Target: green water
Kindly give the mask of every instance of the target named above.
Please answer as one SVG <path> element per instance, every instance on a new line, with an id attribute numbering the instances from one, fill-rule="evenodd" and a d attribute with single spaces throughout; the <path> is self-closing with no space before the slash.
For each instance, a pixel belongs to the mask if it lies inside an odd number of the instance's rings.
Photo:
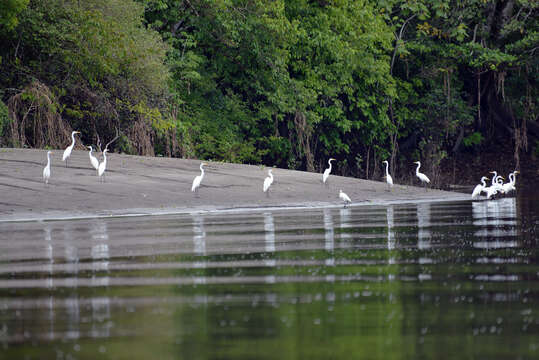
<path id="1" fill-rule="evenodd" d="M 0 359 L 425 359 L 530 359 L 539 357 L 539 284 L 538 245 L 539 207 L 536 197 L 521 197 L 482 202 L 430 203 L 402 205 L 238 213 L 20 223 L 0 223 Z"/>

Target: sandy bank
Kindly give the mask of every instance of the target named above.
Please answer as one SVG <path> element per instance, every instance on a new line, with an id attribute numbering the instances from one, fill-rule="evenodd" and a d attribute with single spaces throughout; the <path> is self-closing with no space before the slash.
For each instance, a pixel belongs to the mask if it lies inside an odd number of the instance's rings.
<path id="1" fill-rule="evenodd" d="M 29 220 L 48 220 L 64 218 L 179 213 L 184 212 L 258 208 L 262 207 L 337 206 L 341 204 L 337 194 L 341 188 L 353 200 L 353 205 L 378 204 L 393 202 L 444 201 L 469 199 L 469 195 L 444 191 L 432 190 L 426 192 L 423 188 L 397 185 L 388 193 L 386 183 L 331 175 L 328 188 L 321 184 L 321 174 L 281 169 L 274 169 L 275 180 L 269 198 L 262 193 L 262 185 L 268 171 L 260 166 L 209 162 L 198 198 L 190 190 L 193 178 L 200 173 L 198 160 L 158 158 L 113 154 L 109 154 L 105 183 L 101 183 L 90 164 L 87 151 L 74 151 L 66 168 L 61 160 L 63 150 L 53 150 L 51 178 L 48 186 L 44 185 L 42 177 L 43 168 L 46 163 L 46 150 L 2 148 L 0 152 L 0 221 Z"/>

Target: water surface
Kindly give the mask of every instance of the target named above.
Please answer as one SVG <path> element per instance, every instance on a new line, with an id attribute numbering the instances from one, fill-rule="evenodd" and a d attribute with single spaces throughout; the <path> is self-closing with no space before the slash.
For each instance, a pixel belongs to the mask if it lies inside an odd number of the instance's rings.
<path id="1" fill-rule="evenodd" d="M 0 223 L 0 359 L 73 359 L 77 358 L 144 359 L 350 359 L 539 358 L 539 272 L 537 242 L 539 215 L 538 198 L 522 197 L 476 202 L 461 202 L 257 212 L 12 223 Z"/>

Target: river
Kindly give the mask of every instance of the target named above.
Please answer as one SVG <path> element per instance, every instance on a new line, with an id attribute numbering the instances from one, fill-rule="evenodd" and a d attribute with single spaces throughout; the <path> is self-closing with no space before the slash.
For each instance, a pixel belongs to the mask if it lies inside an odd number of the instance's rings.
<path id="1" fill-rule="evenodd" d="M 517 197 L 494 200 L 368 206 L 193 214 L 58 221 L 0 223 L 0 358 L 5 359 L 327 359 L 350 359 L 539 358 L 539 275 L 538 254 L 539 196 L 528 190 Z"/>

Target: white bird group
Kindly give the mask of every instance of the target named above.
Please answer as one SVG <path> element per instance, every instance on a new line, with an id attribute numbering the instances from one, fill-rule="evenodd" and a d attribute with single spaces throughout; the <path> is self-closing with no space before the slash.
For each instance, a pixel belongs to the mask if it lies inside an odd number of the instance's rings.
<path id="1" fill-rule="evenodd" d="M 103 161 L 100 163 L 96 157 L 92 153 L 93 150 L 91 146 L 87 146 L 89 149 L 89 156 L 92 167 L 96 170 L 98 176 L 104 181 L 104 175 L 106 168 L 107 161 L 106 157 L 107 147 L 103 152 Z M 68 167 L 68 160 L 71 155 L 76 142 L 75 135 L 81 133 L 78 131 L 73 131 L 71 134 L 72 141 L 70 145 L 63 151 L 62 161 L 65 161 L 66 167 Z M 47 185 L 51 176 L 51 157 L 52 152 L 48 150 L 47 155 L 47 163 L 43 170 L 43 178 L 46 185 Z"/>
<path id="2" fill-rule="evenodd" d="M 487 186 L 486 181 L 488 178 L 484 176 L 481 179 L 481 184 L 476 185 L 472 193 L 472 199 L 477 198 L 483 191 L 487 196 L 487 200 L 499 193 L 506 194 L 515 191 L 516 175 L 520 171 L 514 171 L 509 174 L 509 182 L 504 184 L 503 179 L 496 171 L 491 171 L 494 175 L 492 179 L 491 186 Z M 106 181 L 104 175 L 107 164 L 107 157 L 108 147 L 103 152 L 103 161 L 99 162 L 97 158 L 92 154 L 93 150 L 92 146 L 87 146 L 89 150 L 89 156 L 92 167 L 96 170 L 98 176 L 102 182 Z M 68 165 L 68 161 L 76 142 L 75 135 L 81 133 L 78 131 L 71 132 L 72 143 L 64 150 L 62 161 L 66 161 L 66 168 Z M 200 165 L 201 174 L 195 177 L 192 184 L 191 191 L 197 194 L 204 176 L 204 167 L 207 163 L 203 162 Z M 43 180 L 47 186 L 51 175 L 51 157 L 52 151 L 47 151 L 47 163 L 43 170 Z M 274 180 L 272 169 L 268 169 L 268 175 L 264 180 L 263 187 L 263 191 L 268 197 L 270 187 Z M 416 173 L 417 178 L 425 185 L 425 189 L 430 180 L 427 176 L 419 171 L 421 164 L 418 160 L 413 163 L 417 164 Z M 385 176 L 389 192 L 393 186 L 393 179 L 389 173 L 389 162 L 385 160 L 381 163 L 385 164 Z M 332 169 L 332 162 L 334 158 L 328 160 L 329 167 L 323 172 L 322 183 L 328 186 L 328 179 Z M 351 198 L 341 190 L 339 192 L 339 197 L 344 203 L 344 207 L 351 202 Z"/>
<path id="3" fill-rule="evenodd" d="M 491 185 L 487 186 L 485 181 L 489 179 L 484 176 L 481 179 L 481 184 L 476 185 L 472 193 L 472 199 L 477 198 L 483 191 L 486 195 L 488 199 L 492 199 L 491 198 L 499 193 L 502 194 L 508 194 L 512 191 L 516 191 L 516 174 L 521 173 L 518 171 L 514 171 L 509 174 L 509 182 L 503 183 L 504 178 L 502 176 L 498 175 L 496 171 L 491 171 L 490 173 L 494 174 L 492 178 Z"/>

